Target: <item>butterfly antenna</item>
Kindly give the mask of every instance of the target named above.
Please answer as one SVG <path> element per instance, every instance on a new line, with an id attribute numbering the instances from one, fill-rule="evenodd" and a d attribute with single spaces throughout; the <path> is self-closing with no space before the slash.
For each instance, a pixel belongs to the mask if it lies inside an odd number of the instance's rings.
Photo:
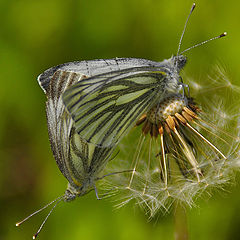
<path id="1" fill-rule="evenodd" d="M 40 209 L 31 214 L 21 221 L 16 223 L 17 228 L 19 226 L 33 216 L 45 209 L 49 206 L 53 204 L 55 202 L 62 199 L 64 197 L 62 196 L 61 196 L 57 198 L 46 205 Z"/>
<path id="2" fill-rule="evenodd" d="M 44 220 L 40 226 L 37 232 L 35 232 L 37 233 L 33 235 L 33 239 L 37 239 L 36 238 L 41 231 L 46 222 L 48 218 L 51 214 L 52 212 L 58 204 L 62 201 L 63 197 L 63 196 L 60 197 L 53 201 L 56 202 L 55 204 L 49 212 L 47 216 L 46 216 Z"/>
<path id="3" fill-rule="evenodd" d="M 190 17 L 192 13 L 196 6 L 196 5 L 194 2 L 191 8 L 190 12 L 185 23 L 183 31 L 180 39 L 178 47 L 177 56 L 179 55 L 180 50 L 183 37 L 185 33 L 186 28 Z"/>
<path id="4" fill-rule="evenodd" d="M 226 36 L 227 34 L 227 32 L 225 32 L 217 36 L 210 39 L 204 41 L 193 46 L 186 49 L 179 54 L 181 55 L 186 52 L 192 49 L 205 44 L 213 40 L 221 38 Z"/>

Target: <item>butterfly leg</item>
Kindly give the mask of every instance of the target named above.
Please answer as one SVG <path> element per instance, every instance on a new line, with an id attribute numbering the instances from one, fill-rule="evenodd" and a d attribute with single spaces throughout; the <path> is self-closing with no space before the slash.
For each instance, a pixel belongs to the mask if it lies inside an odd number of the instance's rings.
<path id="1" fill-rule="evenodd" d="M 98 191 L 95 184 L 94 185 L 93 184 L 94 188 L 97 200 L 101 200 L 101 198 L 99 198 Z"/>
<path id="2" fill-rule="evenodd" d="M 182 82 L 179 83 L 181 87 L 183 93 L 182 94 L 184 98 L 186 95 L 185 89 L 187 89 L 187 95 L 189 98 L 190 94 L 190 90 L 188 84 L 186 84 Z"/>

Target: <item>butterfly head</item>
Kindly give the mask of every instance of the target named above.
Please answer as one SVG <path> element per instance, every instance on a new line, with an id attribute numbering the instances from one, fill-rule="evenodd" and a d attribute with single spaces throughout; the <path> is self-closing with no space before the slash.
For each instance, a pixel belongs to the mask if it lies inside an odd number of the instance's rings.
<path id="1" fill-rule="evenodd" d="M 80 195 L 82 191 L 82 187 L 73 186 L 69 183 L 68 182 L 68 186 L 65 192 L 64 197 L 64 201 L 67 202 L 73 201 L 76 197 Z"/>
<path id="2" fill-rule="evenodd" d="M 73 186 L 70 184 L 68 184 L 68 186 L 65 192 L 64 197 L 64 201 L 67 202 L 73 201 L 76 197 L 78 197 L 82 196 L 86 194 L 92 190 L 94 189 L 94 182 L 91 181 L 91 179 L 85 179 L 87 180 L 83 182 L 82 186 Z"/>
<path id="3" fill-rule="evenodd" d="M 64 201 L 67 202 L 73 201 L 76 197 L 77 196 L 76 193 L 75 193 L 69 189 L 68 188 L 65 192 L 64 197 Z"/>
<path id="4" fill-rule="evenodd" d="M 174 67 L 178 73 L 186 64 L 187 60 L 186 56 L 182 55 L 176 55 L 178 56 L 173 56 L 172 59 Z"/>

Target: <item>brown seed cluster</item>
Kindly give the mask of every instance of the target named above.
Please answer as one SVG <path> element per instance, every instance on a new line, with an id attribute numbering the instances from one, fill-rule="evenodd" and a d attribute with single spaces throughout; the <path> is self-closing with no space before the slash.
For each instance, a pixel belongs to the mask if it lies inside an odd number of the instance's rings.
<path id="1" fill-rule="evenodd" d="M 170 95 L 162 100 L 162 101 L 155 106 L 151 108 L 151 109 L 147 114 L 147 116 L 150 122 L 154 123 L 158 123 L 161 121 L 165 121 L 169 115 L 173 115 L 177 112 L 180 112 L 183 108 L 183 107 L 187 105 L 188 100 L 180 95 Z"/>
<path id="2" fill-rule="evenodd" d="M 147 114 L 143 114 L 139 119 L 136 124 L 138 126 L 143 124 L 142 131 L 145 135 L 149 133 L 153 137 L 158 137 L 158 135 L 162 135 L 165 131 L 170 134 L 171 130 L 173 131 L 177 127 L 181 124 L 185 125 L 194 120 L 192 119 L 199 119 L 197 113 L 199 110 L 195 105 L 191 104 L 187 105 L 187 101 L 184 101 L 181 97 L 181 99 L 174 97 L 173 99 L 169 98 L 161 104 L 161 103 L 151 109 Z"/>
<path id="3" fill-rule="evenodd" d="M 192 170 L 195 174 L 199 183 L 201 180 L 202 172 L 192 150 L 189 147 L 184 137 L 180 134 L 178 130 L 180 125 L 184 125 L 194 132 L 199 136 L 213 148 L 218 152 L 220 151 L 200 134 L 196 129 L 192 127 L 189 123 L 194 121 L 194 119 L 201 120 L 196 113 L 200 110 L 193 104 L 189 103 L 187 99 L 183 102 L 183 98 L 179 96 L 179 100 L 178 102 L 175 95 L 172 102 L 171 99 L 167 99 L 168 106 L 164 100 L 162 105 L 160 102 L 157 107 L 154 107 L 150 110 L 151 114 L 148 113 L 143 115 L 136 123 L 137 126 L 143 123 L 142 131 L 144 135 L 150 133 L 151 137 L 157 138 L 160 134 L 161 144 L 161 148 L 162 162 L 161 168 L 165 170 L 163 170 L 163 177 L 167 187 L 168 177 L 165 149 L 164 144 L 164 131 L 171 136 L 171 140 L 173 133 L 180 144 L 182 148 L 182 152 L 192 167 Z M 163 113 L 165 109 L 169 109 L 170 105 L 172 109 L 167 116 L 159 115 L 158 109 Z M 155 116 L 154 122 L 152 116 L 152 114 Z M 153 114 L 153 109 L 156 112 Z"/>

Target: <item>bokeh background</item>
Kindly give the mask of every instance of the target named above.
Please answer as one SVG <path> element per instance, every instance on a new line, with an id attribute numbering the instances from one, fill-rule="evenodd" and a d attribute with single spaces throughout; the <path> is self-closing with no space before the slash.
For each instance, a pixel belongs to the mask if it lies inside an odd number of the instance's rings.
<path id="1" fill-rule="evenodd" d="M 14 227 L 16 222 L 63 193 L 67 183 L 58 170 L 52 155 L 48 139 L 45 111 L 45 97 L 36 80 L 37 76 L 44 70 L 52 66 L 69 61 L 121 57 L 137 57 L 160 61 L 176 53 L 180 36 L 192 1 L 174 0 L 58 0 L 0 0 L 0 82 L 0 236 L 0 240 L 29 239 L 35 233 L 47 212 L 47 210 L 34 217 L 19 228 Z M 118 240 L 135 239 L 156 239 L 173 240 L 173 219 L 171 214 L 161 214 L 150 222 L 134 204 L 115 211 L 111 201 L 97 201 L 94 192 L 91 193 L 71 203 L 61 203 L 51 216 L 39 237 L 41 239 L 83 239 L 87 240 L 114 239 Z M 182 49 L 226 31 L 229 36 L 193 50 L 187 53 L 189 61 L 185 69 L 186 74 L 201 81 L 217 62 L 221 62 L 230 74 L 233 83 L 240 86 L 239 49 L 240 30 L 240 4 L 233 0 L 221 0 L 215 1 L 199 0 L 184 37 Z M 191 239 L 217 239 L 221 240 L 240 239 L 240 192 L 239 177 L 236 176 L 236 185 L 222 193 L 215 194 L 210 200 L 199 200 L 196 207 L 188 211 L 190 235 Z M 237 98 L 233 105 L 239 104 Z"/>

